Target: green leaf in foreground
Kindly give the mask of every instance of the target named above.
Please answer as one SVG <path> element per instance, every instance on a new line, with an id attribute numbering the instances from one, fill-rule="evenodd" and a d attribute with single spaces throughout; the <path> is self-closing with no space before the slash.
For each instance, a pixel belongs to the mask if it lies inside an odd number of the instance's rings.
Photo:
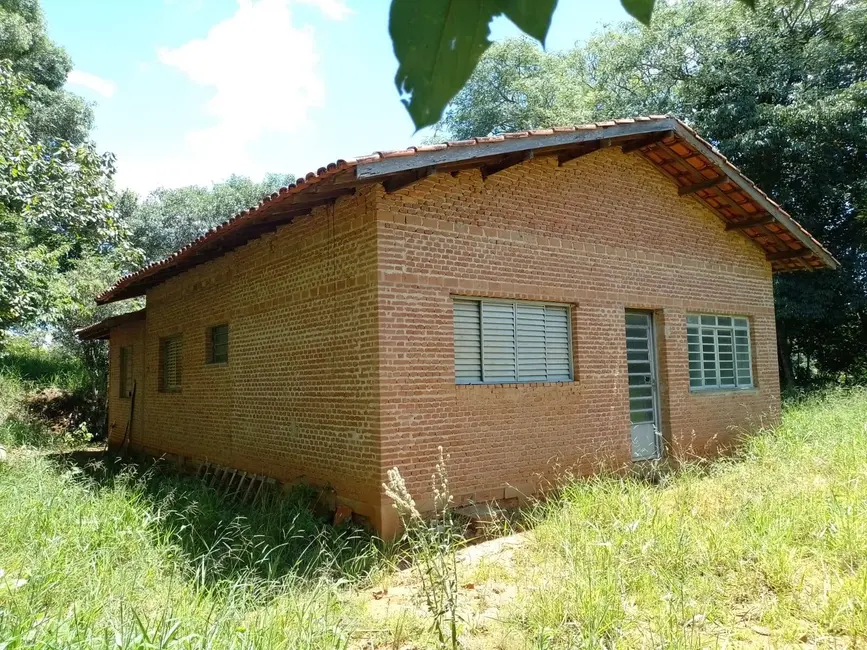
<path id="1" fill-rule="evenodd" d="M 645 25 L 649 25 L 652 15 L 654 7 L 654 0 L 621 0 L 622 7 L 633 17 Z"/>
<path id="2" fill-rule="evenodd" d="M 654 10 L 655 0 L 621 0 L 622 7 L 633 17 L 645 25 L 649 25 Z M 755 9 L 756 4 L 756 0 L 739 0 L 751 9 Z M 530 32 L 522 27 L 529 35 Z"/>
<path id="3" fill-rule="evenodd" d="M 398 91 L 407 98 L 403 100 L 417 129 L 438 122 L 446 105 L 468 80 L 481 56 L 489 46 L 489 23 L 495 15 L 504 14 L 523 30 L 544 42 L 557 0 L 392 0 L 389 29 L 399 67 L 395 80 Z"/>
<path id="4" fill-rule="evenodd" d="M 538 40 L 544 44 L 551 22 L 552 16 L 557 4 L 557 0 L 500 0 L 502 13 L 512 21 L 517 27 L 530 36 Z"/>

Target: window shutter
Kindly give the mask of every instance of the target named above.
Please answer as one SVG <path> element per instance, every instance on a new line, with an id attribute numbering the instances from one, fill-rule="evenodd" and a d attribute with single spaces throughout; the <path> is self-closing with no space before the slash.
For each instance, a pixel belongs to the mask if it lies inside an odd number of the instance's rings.
<path id="1" fill-rule="evenodd" d="M 479 301 L 454 300 L 454 335 L 455 357 L 455 374 L 457 383 L 478 383 L 482 381 L 481 340 L 480 305 Z"/>
<path id="2" fill-rule="evenodd" d="M 517 380 L 516 357 L 516 307 L 515 303 L 499 302 L 482 302 L 481 306 L 482 314 L 482 330 L 484 334 L 482 342 L 483 356 L 483 376 L 485 382 L 513 382 Z"/>
<path id="3" fill-rule="evenodd" d="M 547 381 L 562 381 L 571 379 L 570 323 L 568 306 L 545 305 L 545 349 L 547 376 Z"/>
<path id="4" fill-rule="evenodd" d="M 455 380 L 459 384 L 562 381 L 570 381 L 572 377 L 570 322 L 568 306 L 503 300 L 481 300 L 454 298 L 454 313 Z"/>
<path id="5" fill-rule="evenodd" d="M 546 311 L 543 305 L 517 303 L 517 343 L 518 377 L 519 381 L 545 381 L 547 377 L 546 356 Z"/>
<path id="6" fill-rule="evenodd" d="M 228 357 L 229 331 L 228 325 L 213 326 L 210 330 L 210 341 L 209 343 L 210 351 L 208 363 L 228 363 Z"/>
<path id="7" fill-rule="evenodd" d="M 180 337 L 174 337 L 163 340 L 163 379 L 162 384 L 163 390 L 172 390 L 180 388 L 181 384 L 181 358 L 182 342 Z"/>

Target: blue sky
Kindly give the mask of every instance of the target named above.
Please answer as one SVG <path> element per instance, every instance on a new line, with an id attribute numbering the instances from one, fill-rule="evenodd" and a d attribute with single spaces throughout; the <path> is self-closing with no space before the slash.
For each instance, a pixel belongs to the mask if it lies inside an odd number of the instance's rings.
<path id="1" fill-rule="evenodd" d="M 392 80 L 397 68 L 387 30 L 389 0 L 42 0 L 50 36 L 68 50 L 75 64 L 67 86 L 95 104 L 97 145 L 118 155 L 118 185 L 144 193 L 157 187 L 218 182 L 234 172 L 258 179 L 268 172 L 304 174 L 331 161 L 380 150 L 401 148 L 421 140 L 399 99 Z M 585 39 L 602 25 L 628 18 L 617 0 L 560 0 L 546 46 L 560 50 Z M 498 40 L 520 33 L 508 20 L 499 18 L 492 25 L 492 38 Z"/>

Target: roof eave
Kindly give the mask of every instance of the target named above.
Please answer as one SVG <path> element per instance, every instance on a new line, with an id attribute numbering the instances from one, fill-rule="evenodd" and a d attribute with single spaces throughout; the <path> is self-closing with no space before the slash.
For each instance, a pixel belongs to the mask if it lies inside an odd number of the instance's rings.
<path id="1" fill-rule="evenodd" d="M 146 308 L 142 308 L 131 312 L 109 317 L 100 321 L 75 330 L 75 335 L 80 341 L 99 340 L 104 340 L 110 338 L 111 329 L 132 322 L 146 319 Z"/>
<path id="2" fill-rule="evenodd" d="M 255 207 L 241 213 L 205 234 L 167 258 L 121 279 L 111 288 L 96 298 L 97 305 L 144 295 L 151 287 L 267 232 L 269 225 L 287 223 L 296 216 L 308 213 L 334 193 L 334 201 L 341 191 L 382 181 L 391 192 L 405 187 L 435 172 L 480 166 L 484 171 L 495 158 L 506 159 L 506 163 L 492 166 L 498 171 L 536 155 L 562 155 L 566 161 L 590 149 L 627 142 L 624 151 L 634 151 L 674 134 L 706 159 L 718 174 L 727 178 L 811 254 L 819 264 L 831 269 L 839 268 L 839 262 L 786 212 L 759 189 L 709 143 L 678 119 L 664 115 L 608 121 L 596 124 L 546 129 L 478 138 L 466 141 L 414 147 L 403 151 L 380 152 L 354 160 L 333 163 L 276 192 Z M 812 262 L 793 264 L 774 262 L 775 272 L 821 268 Z"/>

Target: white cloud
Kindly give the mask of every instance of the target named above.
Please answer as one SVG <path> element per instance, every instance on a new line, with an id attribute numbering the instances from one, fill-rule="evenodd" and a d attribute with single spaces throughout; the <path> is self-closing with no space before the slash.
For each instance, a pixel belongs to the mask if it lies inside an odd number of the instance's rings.
<path id="1" fill-rule="evenodd" d="M 291 0 L 238 0 L 238 10 L 233 16 L 213 26 L 204 38 L 192 40 L 174 49 L 160 48 L 157 54 L 160 62 L 185 74 L 194 84 L 213 89 L 213 96 L 202 106 L 203 113 L 212 120 L 213 125 L 187 133 L 184 153 L 169 164 L 178 168 L 172 179 L 173 184 L 218 181 L 233 172 L 254 174 L 257 170 L 247 151 L 248 145 L 267 135 L 289 134 L 310 126 L 310 113 L 324 104 L 325 86 L 318 70 L 319 59 L 313 27 L 294 25 Z M 327 18 L 340 19 L 350 13 L 341 0 L 297 0 L 318 6 Z"/>
<path id="2" fill-rule="evenodd" d="M 318 7 L 323 13 L 327 17 L 333 20 L 342 20 L 353 13 L 351 9 L 341 0 L 298 0 L 299 3 L 311 5 Z"/>
<path id="3" fill-rule="evenodd" d="M 116 90 L 116 84 L 111 81 L 90 73 L 79 70 L 72 70 L 67 77 L 67 82 L 69 85 L 83 87 L 107 98 L 111 98 Z"/>

